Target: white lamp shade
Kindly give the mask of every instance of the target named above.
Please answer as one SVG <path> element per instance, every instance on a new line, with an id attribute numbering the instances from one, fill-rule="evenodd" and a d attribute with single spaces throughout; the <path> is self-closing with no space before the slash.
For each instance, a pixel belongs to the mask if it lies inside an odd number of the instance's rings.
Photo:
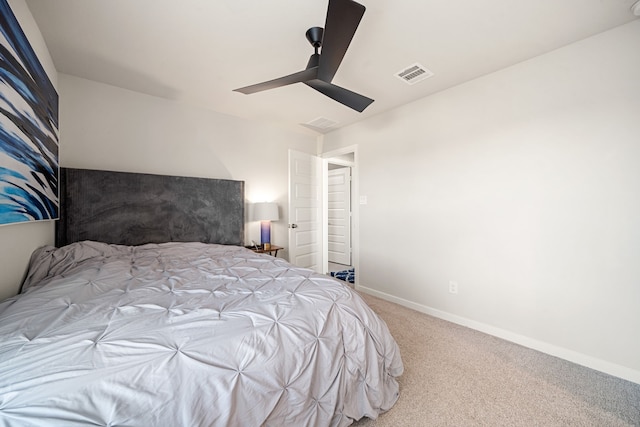
<path id="1" fill-rule="evenodd" d="M 265 202 L 261 203 L 257 203 L 253 204 L 253 210 L 252 219 L 255 221 L 275 221 L 279 220 L 278 204 L 271 202 Z"/>

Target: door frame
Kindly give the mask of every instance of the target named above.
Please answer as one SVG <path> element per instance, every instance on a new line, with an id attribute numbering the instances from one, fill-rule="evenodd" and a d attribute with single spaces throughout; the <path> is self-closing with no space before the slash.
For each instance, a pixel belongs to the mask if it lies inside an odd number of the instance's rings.
<path id="1" fill-rule="evenodd" d="M 358 275 L 359 259 L 359 185 L 358 162 L 358 149 L 357 145 L 353 145 L 326 152 L 321 155 L 322 161 L 322 261 L 324 273 L 328 273 L 328 196 L 328 167 L 329 163 L 351 167 L 351 233 L 352 265 L 356 270 L 354 287 L 359 288 L 359 273 Z M 353 161 L 346 160 L 339 158 L 353 153 Z"/>

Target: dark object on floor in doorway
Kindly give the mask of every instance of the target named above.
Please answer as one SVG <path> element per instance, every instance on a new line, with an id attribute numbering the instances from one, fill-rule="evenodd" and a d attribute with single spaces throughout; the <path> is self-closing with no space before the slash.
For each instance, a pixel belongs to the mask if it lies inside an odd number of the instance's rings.
<path id="1" fill-rule="evenodd" d="M 339 279 L 353 284 L 355 280 L 355 271 L 354 267 L 343 271 L 331 272 L 331 276 Z"/>

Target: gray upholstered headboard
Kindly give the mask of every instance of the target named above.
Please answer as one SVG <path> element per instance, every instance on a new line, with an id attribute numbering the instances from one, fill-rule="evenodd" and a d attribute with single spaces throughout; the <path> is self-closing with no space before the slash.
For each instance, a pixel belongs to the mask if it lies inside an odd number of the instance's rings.
<path id="1" fill-rule="evenodd" d="M 60 168 L 60 218 L 56 225 L 56 246 L 60 247 L 77 241 L 92 240 L 115 244 L 134 245 L 175 241 L 194 241 L 235 245 L 242 245 L 244 238 L 244 181 L 182 177 L 67 168 Z"/>

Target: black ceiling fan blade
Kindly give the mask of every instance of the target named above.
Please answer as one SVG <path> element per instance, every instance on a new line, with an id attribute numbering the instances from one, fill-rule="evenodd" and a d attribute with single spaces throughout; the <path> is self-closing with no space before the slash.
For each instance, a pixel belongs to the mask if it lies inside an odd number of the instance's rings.
<path id="1" fill-rule="evenodd" d="M 317 79 L 304 82 L 307 85 L 340 103 L 357 111 L 360 112 L 364 111 L 374 100 L 367 97 L 322 80 Z"/>
<path id="2" fill-rule="evenodd" d="M 318 78 L 327 82 L 331 82 L 337 71 L 350 44 L 365 11 L 364 6 L 352 0 L 329 0 L 327 13 L 324 30 L 318 74 Z"/>
<path id="3" fill-rule="evenodd" d="M 250 94 L 279 87 L 315 79 L 317 79 L 318 67 L 312 67 L 286 76 L 241 88 L 234 89 L 234 91 L 246 94 Z"/>

